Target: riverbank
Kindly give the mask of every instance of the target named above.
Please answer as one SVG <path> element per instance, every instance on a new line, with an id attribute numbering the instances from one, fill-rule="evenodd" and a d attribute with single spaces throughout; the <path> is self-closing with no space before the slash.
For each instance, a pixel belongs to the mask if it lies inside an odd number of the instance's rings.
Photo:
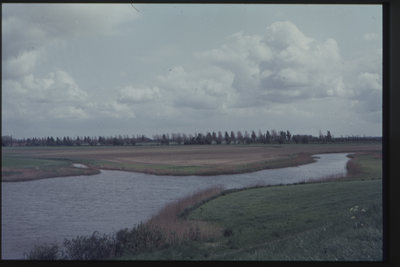
<path id="1" fill-rule="evenodd" d="M 382 144 L 331 144 L 309 145 L 285 144 L 281 145 L 255 145 L 244 146 L 240 145 L 226 146 L 173 146 L 151 147 L 126 147 L 46 148 L 19 148 L 2 150 L 2 182 L 23 181 L 47 178 L 80 175 L 91 175 L 99 173 L 99 169 L 110 170 L 127 171 L 158 175 L 188 176 L 192 175 L 201 176 L 248 173 L 263 170 L 298 166 L 315 162 L 311 155 L 329 153 L 382 152 Z M 72 167 L 72 162 L 87 165 L 88 169 L 82 170 Z M 41 164 L 48 161 L 56 162 L 60 165 L 65 165 L 60 168 L 54 167 L 55 164 Z M 29 160 L 37 162 L 25 167 L 23 162 Z M 70 165 L 65 166 L 66 162 Z"/>

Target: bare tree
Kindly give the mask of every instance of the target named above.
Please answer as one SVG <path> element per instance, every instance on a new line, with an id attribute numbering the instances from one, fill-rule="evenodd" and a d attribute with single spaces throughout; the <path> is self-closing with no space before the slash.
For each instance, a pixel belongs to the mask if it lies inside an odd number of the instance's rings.
<path id="1" fill-rule="evenodd" d="M 291 134 L 288 129 L 286 135 L 288 141 L 290 142 L 291 140 L 292 135 Z"/>
<path id="2" fill-rule="evenodd" d="M 212 136 L 210 132 L 208 132 L 205 139 L 206 144 L 211 145 L 213 140 L 212 141 Z"/>
<path id="3" fill-rule="evenodd" d="M 237 138 L 238 142 L 242 142 L 240 143 L 244 144 L 244 138 L 241 132 L 242 131 L 237 131 Z"/>
<path id="4" fill-rule="evenodd" d="M 235 135 L 234 131 L 231 131 L 231 135 L 230 136 L 231 140 L 235 145 L 236 141 Z"/>
<path id="5" fill-rule="evenodd" d="M 266 136 L 266 143 L 270 144 L 269 143 L 271 142 L 271 135 L 269 131 L 267 131 Z"/>
<path id="6" fill-rule="evenodd" d="M 188 139 L 187 135 L 184 133 L 182 133 L 182 136 L 183 142 L 187 141 Z"/>
<path id="7" fill-rule="evenodd" d="M 222 133 L 219 131 L 218 134 L 218 136 L 216 140 L 216 143 L 219 145 L 222 143 L 223 139 Z"/>
<path id="8" fill-rule="evenodd" d="M 249 144 L 250 142 L 250 136 L 248 132 L 247 131 L 246 129 L 244 135 L 244 142 L 245 140 L 246 144 Z"/>
<path id="9" fill-rule="evenodd" d="M 251 139 L 252 137 L 254 144 L 256 141 L 256 139 L 257 137 L 254 131 L 252 129 Z"/>
<path id="10" fill-rule="evenodd" d="M 259 131 L 258 138 L 261 143 L 265 144 L 266 143 L 266 139 L 264 133 L 263 135 L 260 129 Z"/>
<path id="11" fill-rule="evenodd" d="M 225 139 L 224 137 L 226 144 L 228 144 L 229 145 L 231 141 L 230 136 L 226 130 L 225 135 Z"/>
<path id="12" fill-rule="evenodd" d="M 274 141 L 276 141 L 278 134 L 276 130 L 274 128 L 271 132 L 271 139 Z"/>

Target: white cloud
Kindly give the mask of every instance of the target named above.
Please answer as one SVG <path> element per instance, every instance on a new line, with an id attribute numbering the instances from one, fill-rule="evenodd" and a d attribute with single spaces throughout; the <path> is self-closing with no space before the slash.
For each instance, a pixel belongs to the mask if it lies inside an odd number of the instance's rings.
<path id="1" fill-rule="evenodd" d="M 366 41 L 371 41 L 380 40 L 381 36 L 377 34 L 373 33 L 366 33 L 368 34 L 364 34 L 363 37 Z"/>
<path id="2" fill-rule="evenodd" d="M 187 107 L 197 109 L 212 109 L 223 108 L 226 104 L 232 90 L 231 85 L 233 80 L 233 76 L 231 72 L 222 70 L 221 68 L 215 67 L 209 67 L 199 71 L 195 71 L 187 73 L 182 66 L 178 66 L 171 69 L 170 73 L 166 76 L 158 76 L 157 79 L 162 94 L 163 100 L 166 104 L 177 107 Z"/>
<path id="3" fill-rule="evenodd" d="M 114 35 L 119 33 L 116 27 L 121 24 L 135 19 L 141 15 L 127 5 L 107 4 L 103 5 L 83 4 L 76 5 L 66 4 L 30 4 L 26 5 L 16 4 L 7 4 L 2 6 L 3 10 L 2 15 L 2 49 L 3 79 L 12 78 L 16 78 L 31 73 L 41 57 L 46 56 L 45 48 L 56 43 L 56 41 L 69 39 L 77 37 L 86 37 L 102 35 Z"/>
<path id="4" fill-rule="evenodd" d="M 161 96 L 159 88 L 157 87 L 149 88 L 151 87 L 140 87 L 134 88 L 134 87 L 130 85 L 120 89 L 120 95 L 118 99 L 118 102 L 123 103 L 145 103 L 156 99 Z"/>
<path id="5" fill-rule="evenodd" d="M 24 51 L 16 57 L 11 57 L 7 60 L 3 61 L 2 68 L 2 75 L 3 79 L 12 79 L 19 78 L 23 76 L 31 73 L 34 69 L 39 58 L 41 53 L 37 50 L 33 50 L 31 51 Z"/>
<path id="6" fill-rule="evenodd" d="M 367 90 L 377 90 L 381 91 L 382 87 L 380 83 L 378 82 L 380 78 L 380 77 L 378 73 L 373 73 L 363 72 L 358 75 L 357 80 L 359 87 L 362 91 Z"/>
<path id="7" fill-rule="evenodd" d="M 94 112 L 95 110 L 96 115 L 106 116 L 106 118 L 116 118 L 114 119 L 126 118 L 131 119 L 136 117 L 134 112 L 130 109 L 128 105 L 123 103 L 121 104 L 114 100 L 109 102 L 104 103 L 100 103 L 93 105 L 95 108 Z"/>

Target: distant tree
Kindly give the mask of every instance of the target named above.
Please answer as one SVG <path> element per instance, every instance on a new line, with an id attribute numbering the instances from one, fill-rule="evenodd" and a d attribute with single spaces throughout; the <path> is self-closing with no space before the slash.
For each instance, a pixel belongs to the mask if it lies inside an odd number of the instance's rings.
<path id="1" fill-rule="evenodd" d="M 184 133 L 182 135 L 183 142 L 187 141 L 188 140 L 188 136 Z"/>
<path id="2" fill-rule="evenodd" d="M 322 139 L 320 140 L 324 139 L 324 135 L 322 133 L 320 129 L 319 131 L 319 139 Z"/>
<path id="3" fill-rule="evenodd" d="M 119 145 L 124 145 L 124 140 L 122 136 L 120 135 L 118 135 L 118 141 Z"/>
<path id="4" fill-rule="evenodd" d="M 134 147 L 136 143 L 136 139 L 133 134 L 131 139 L 130 137 L 130 142 Z"/>
<path id="5" fill-rule="evenodd" d="M 61 139 L 58 137 L 56 139 L 56 145 L 58 146 L 62 146 L 62 144 L 63 144 Z"/>
<path id="6" fill-rule="evenodd" d="M 177 141 L 178 145 L 182 145 L 181 144 L 183 140 L 183 139 L 180 133 L 177 133 L 176 136 L 176 143 Z"/>
<path id="7" fill-rule="evenodd" d="M 252 129 L 252 132 L 251 137 L 254 143 L 256 142 L 256 139 L 257 137 L 254 131 Z"/>
<path id="8" fill-rule="evenodd" d="M 124 135 L 123 138 L 125 146 L 126 145 L 130 145 L 131 143 L 130 139 L 128 135 Z"/>
<path id="9" fill-rule="evenodd" d="M 168 139 L 166 134 L 163 134 L 161 143 L 162 145 L 166 144 L 164 145 L 169 145 L 169 137 Z"/>
<path id="10" fill-rule="evenodd" d="M 252 143 L 251 142 L 251 139 L 249 133 L 248 134 L 247 130 L 245 130 L 243 138 L 245 143 L 248 144 Z"/>
<path id="11" fill-rule="evenodd" d="M 331 131 L 327 131 L 327 135 L 326 138 L 328 141 L 332 141 L 332 136 L 330 132 Z"/>
<path id="12" fill-rule="evenodd" d="M 303 135 L 301 138 L 302 143 L 304 144 L 308 144 L 309 140 L 309 139 L 308 135 Z"/>
<path id="13" fill-rule="evenodd" d="M 119 145 L 118 138 L 116 137 L 113 138 L 113 144 L 112 142 L 113 146 L 118 146 Z"/>
<path id="14" fill-rule="evenodd" d="M 158 134 L 153 134 L 153 140 L 156 141 L 156 144 L 159 145 L 160 141 L 161 143 L 162 137 Z"/>
<path id="15" fill-rule="evenodd" d="M 286 137 L 286 133 L 285 131 L 281 131 L 280 130 L 279 135 L 278 141 L 280 144 L 285 143 Z"/>
<path id="16" fill-rule="evenodd" d="M 229 145 L 231 142 L 230 136 L 226 130 L 224 139 L 226 143 L 227 144 Z"/>
<path id="17" fill-rule="evenodd" d="M 275 142 L 276 140 L 277 142 L 276 138 L 277 140 L 278 134 L 277 132 L 274 128 L 271 132 L 271 140 Z"/>
<path id="18" fill-rule="evenodd" d="M 212 139 L 216 144 L 217 142 L 217 134 L 214 132 L 212 132 Z"/>
<path id="19" fill-rule="evenodd" d="M 293 135 L 292 137 L 292 141 L 294 141 L 297 145 L 298 143 L 301 139 L 300 135 Z"/>
<path id="20" fill-rule="evenodd" d="M 266 142 L 266 140 L 265 136 L 261 131 L 260 129 L 258 135 L 259 142 L 265 144 Z"/>
<path id="21" fill-rule="evenodd" d="M 82 145 L 81 144 L 81 140 L 78 135 L 75 141 L 75 144 L 78 146 Z"/>
<path id="22" fill-rule="evenodd" d="M 290 130 L 287 130 L 286 137 L 287 137 L 287 141 L 290 142 L 291 140 L 292 135 L 291 134 L 289 131 Z"/>
<path id="23" fill-rule="evenodd" d="M 216 139 L 216 143 L 219 145 L 222 143 L 223 139 L 223 138 L 222 134 L 219 130 L 218 135 Z"/>
<path id="24" fill-rule="evenodd" d="M 241 132 L 242 131 L 237 131 L 237 139 L 240 144 L 240 141 L 243 145 L 244 143 L 244 137 Z"/>
<path id="25" fill-rule="evenodd" d="M 209 132 L 208 132 L 205 139 L 206 144 L 211 145 L 213 140 L 212 137 L 211 133 Z"/>
<path id="26" fill-rule="evenodd" d="M 230 137 L 232 142 L 235 144 L 236 142 L 235 134 L 234 131 L 231 131 Z"/>
<path id="27" fill-rule="evenodd" d="M 269 131 L 267 131 L 266 136 L 266 143 L 270 144 L 269 143 L 271 142 L 271 135 Z"/>
<path id="28" fill-rule="evenodd" d="M 90 145 L 93 146 L 97 146 L 98 142 L 97 138 L 98 137 L 94 136 L 91 138 L 91 142 Z"/>
<path id="29" fill-rule="evenodd" d="M 204 145 L 205 141 L 202 134 L 200 132 L 197 136 L 196 141 L 196 143 L 200 145 Z"/>
<path id="30" fill-rule="evenodd" d="M 5 135 L 7 136 L 2 136 L 2 146 L 12 146 L 12 136 L 11 136 Z"/>
<path id="31" fill-rule="evenodd" d="M 68 137 L 67 136 L 66 142 L 66 146 L 73 146 L 73 141 Z"/>

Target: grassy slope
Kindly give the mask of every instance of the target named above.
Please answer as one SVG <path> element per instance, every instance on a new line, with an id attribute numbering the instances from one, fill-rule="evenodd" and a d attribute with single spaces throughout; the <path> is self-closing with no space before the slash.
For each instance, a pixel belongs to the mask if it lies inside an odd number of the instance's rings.
<path id="1" fill-rule="evenodd" d="M 156 260 L 160 259 L 169 260 L 207 260 L 211 259 L 224 260 L 375 260 L 381 260 L 382 254 L 382 179 L 366 180 L 360 179 L 375 177 L 382 177 L 381 159 L 373 155 L 357 155 L 355 165 L 360 167 L 358 172 L 346 178 L 354 181 L 303 184 L 286 186 L 276 186 L 245 190 L 219 197 L 195 209 L 190 213 L 189 218 L 194 221 L 205 221 L 224 229 L 220 236 L 205 240 L 194 242 L 193 241 L 138 255 L 132 255 L 122 259 Z M 358 205 L 358 210 L 349 210 Z"/>

